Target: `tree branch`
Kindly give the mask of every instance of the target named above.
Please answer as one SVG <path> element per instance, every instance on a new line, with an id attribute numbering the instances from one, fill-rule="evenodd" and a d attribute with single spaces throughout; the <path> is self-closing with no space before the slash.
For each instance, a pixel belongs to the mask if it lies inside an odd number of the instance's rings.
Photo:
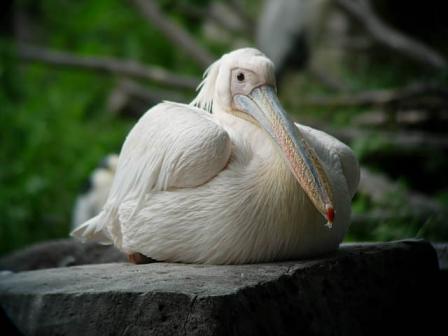
<path id="1" fill-rule="evenodd" d="M 367 106 L 382 106 L 414 98 L 428 96 L 436 96 L 448 101 L 448 88 L 443 87 L 431 84 L 416 84 L 397 89 L 383 90 L 375 90 L 362 92 L 357 94 L 341 95 L 330 97 L 311 97 L 302 102 L 303 105 L 329 107 L 333 108 L 338 107 Z"/>
<path id="2" fill-rule="evenodd" d="M 228 2 L 224 2 L 240 19 L 243 24 L 244 24 L 246 28 L 245 28 L 250 35 L 250 36 L 254 36 L 255 34 L 254 29 L 256 26 L 256 21 L 248 14 L 243 6 L 240 1 L 236 0 L 229 0 Z"/>
<path id="3" fill-rule="evenodd" d="M 138 8 L 146 18 L 150 24 L 156 27 L 172 42 L 174 46 L 182 48 L 189 56 L 191 56 L 196 63 L 203 68 L 207 67 L 214 61 L 214 57 L 206 50 L 186 31 L 174 23 L 164 15 L 154 0 L 131 0 Z"/>
<path id="4" fill-rule="evenodd" d="M 346 143 L 351 143 L 356 140 L 371 138 L 376 138 L 381 139 L 382 143 L 391 145 L 391 146 L 405 149 L 428 148 L 432 148 L 444 150 L 448 150 L 448 137 L 445 135 L 435 135 L 431 133 L 416 131 L 370 131 L 365 129 L 355 128 L 349 128 L 335 129 L 323 126 L 319 128 Z"/>
<path id="5" fill-rule="evenodd" d="M 307 69 L 310 75 L 324 86 L 329 89 L 333 91 L 340 92 L 345 92 L 352 91 L 351 87 L 346 83 L 339 78 L 333 76 L 324 70 L 315 65 L 310 64 Z"/>
<path id="6" fill-rule="evenodd" d="M 417 104 L 416 108 L 408 107 L 395 111 L 389 111 L 382 109 L 375 109 L 355 115 L 351 120 L 351 124 L 357 127 L 373 127 L 377 129 L 381 127 L 386 127 L 393 124 L 405 129 L 409 127 L 416 128 L 423 128 L 428 127 L 440 129 L 448 124 L 448 105 L 438 105 L 434 103 L 433 106 L 429 106 L 425 105 L 420 108 Z"/>
<path id="7" fill-rule="evenodd" d="M 188 99 L 183 95 L 178 92 L 174 92 L 170 90 L 164 90 L 149 88 L 142 85 L 134 81 L 130 80 L 124 80 L 119 84 L 120 89 L 130 96 L 138 98 L 144 101 L 153 102 L 157 103 L 166 100 L 183 103 L 188 103 Z"/>
<path id="8" fill-rule="evenodd" d="M 376 207 L 365 213 L 359 214 L 353 213 L 351 219 L 352 231 L 366 230 L 366 225 L 378 224 L 382 222 L 402 220 L 416 219 L 422 222 L 426 222 L 431 219 L 443 223 L 443 220 L 447 213 L 447 209 L 434 199 L 415 191 L 411 190 L 407 191 L 402 189 L 399 184 L 393 181 L 385 175 L 373 172 L 365 167 L 361 167 L 361 177 L 358 189 L 359 194 L 367 196 L 372 200 Z M 398 199 L 400 203 L 391 204 L 391 199 Z"/>
<path id="9" fill-rule="evenodd" d="M 144 86 L 130 79 L 124 79 L 119 81 L 115 88 L 111 91 L 107 100 L 107 109 L 113 114 L 117 114 L 124 115 L 128 117 L 138 118 L 149 109 L 147 108 L 166 100 L 174 101 L 176 102 L 187 103 L 188 99 L 183 95 L 176 91 L 156 89 Z"/>
<path id="10" fill-rule="evenodd" d="M 422 64 L 437 69 L 447 68 L 448 64 L 446 59 L 436 51 L 422 43 L 400 32 L 389 26 L 376 15 L 370 5 L 369 0 L 336 0 L 336 3 L 347 13 L 357 20 L 371 35 L 374 40 L 400 53 L 404 56 Z"/>
<path id="11" fill-rule="evenodd" d="M 122 60 L 106 57 L 79 56 L 65 52 L 48 50 L 44 48 L 20 45 L 18 49 L 18 56 L 25 61 L 38 62 L 56 66 L 79 68 L 101 72 L 150 80 L 159 84 L 184 89 L 195 89 L 199 82 L 198 79 L 187 76 L 178 75 L 158 67 L 143 65 L 134 61 L 126 60 Z"/>
<path id="12" fill-rule="evenodd" d="M 193 4 L 185 2 L 180 2 L 175 6 L 181 13 L 189 17 L 202 20 L 212 20 L 217 25 L 229 33 L 234 34 L 243 34 L 246 38 L 253 39 L 253 29 L 249 30 L 245 24 L 240 25 L 237 26 L 231 22 L 225 17 L 215 10 L 213 10 L 212 6 L 208 6 L 207 8 L 203 8 Z"/>
<path id="13" fill-rule="evenodd" d="M 386 204 L 390 203 L 390 198 L 397 194 L 401 189 L 399 185 L 383 174 L 374 172 L 365 167 L 361 167 L 361 176 L 358 188 L 358 192 L 369 196 L 372 200 L 374 202 L 378 204 Z M 427 215 L 441 212 L 445 210 L 440 204 L 431 198 L 415 191 L 402 191 L 405 204 L 409 206 L 408 211 L 415 215 Z"/>

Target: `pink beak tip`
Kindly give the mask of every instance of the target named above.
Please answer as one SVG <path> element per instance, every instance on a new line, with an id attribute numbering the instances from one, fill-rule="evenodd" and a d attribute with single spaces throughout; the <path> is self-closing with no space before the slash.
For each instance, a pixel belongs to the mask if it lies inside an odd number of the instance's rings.
<path id="1" fill-rule="evenodd" d="M 327 207 L 327 210 L 326 217 L 328 221 L 328 223 L 332 224 L 334 221 L 335 212 L 333 207 Z"/>

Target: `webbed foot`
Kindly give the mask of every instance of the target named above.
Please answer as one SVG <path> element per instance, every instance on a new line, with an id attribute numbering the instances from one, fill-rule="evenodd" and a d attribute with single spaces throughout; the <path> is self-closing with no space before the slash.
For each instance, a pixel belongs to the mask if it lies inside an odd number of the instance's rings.
<path id="1" fill-rule="evenodd" d="M 128 257 L 129 262 L 136 264 L 145 264 L 153 262 L 153 260 L 140 253 L 131 253 L 133 254 L 129 254 Z"/>

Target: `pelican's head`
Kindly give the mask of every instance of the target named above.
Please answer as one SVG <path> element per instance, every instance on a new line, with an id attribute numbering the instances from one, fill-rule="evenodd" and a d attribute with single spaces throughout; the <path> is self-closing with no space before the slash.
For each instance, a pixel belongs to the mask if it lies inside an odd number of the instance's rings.
<path id="1" fill-rule="evenodd" d="M 199 92 L 192 104 L 208 110 L 218 110 L 226 112 L 247 120 L 265 130 L 279 147 L 293 174 L 316 208 L 327 220 L 327 224 L 330 228 L 334 219 L 333 195 L 327 174 L 314 150 L 308 143 L 283 109 L 276 94 L 276 87 L 273 63 L 262 53 L 258 50 L 250 48 L 243 48 L 224 55 L 207 69 L 204 80 L 199 87 Z"/>

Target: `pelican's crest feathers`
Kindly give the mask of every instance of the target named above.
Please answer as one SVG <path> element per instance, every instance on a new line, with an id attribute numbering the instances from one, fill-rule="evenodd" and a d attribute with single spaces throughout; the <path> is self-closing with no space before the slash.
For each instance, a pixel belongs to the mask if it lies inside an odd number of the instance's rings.
<path id="1" fill-rule="evenodd" d="M 213 63 L 208 67 L 204 73 L 202 82 L 198 85 L 197 89 L 198 93 L 194 100 L 189 104 L 210 112 L 212 111 L 213 100 L 215 89 L 215 83 L 216 83 L 220 67 L 220 59 Z"/>

